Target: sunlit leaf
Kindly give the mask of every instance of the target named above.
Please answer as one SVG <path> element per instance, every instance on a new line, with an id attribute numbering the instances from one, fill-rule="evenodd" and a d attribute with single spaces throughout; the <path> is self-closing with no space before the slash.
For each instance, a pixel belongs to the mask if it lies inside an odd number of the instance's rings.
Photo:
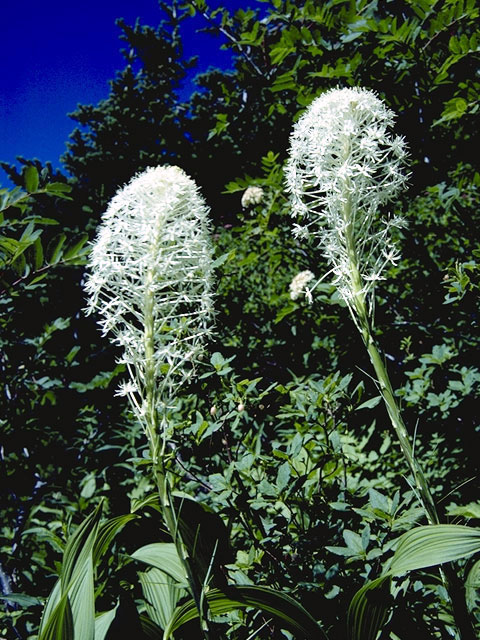
<path id="1" fill-rule="evenodd" d="M 139 579 L 145 599 L 146 610 L 152 620 L 163 629 L 166 628 L 173 615 L 178 602 L 181 597 L 185 595 L 185 590 L 171 576 L 157 568 L 151 568 L 144 572 L 139 572 Z"/>
<path id="2" fill-rule="evenodd" d="M 39 182 L 39 175 L 37 169 L 32 164 L 26 167 L 24 174 L 24 182 L 26 190 L 30 193 L 33 193 L 37 191 Z"/>
<path id="3" fill-rule="evenodd" d="M 115 537 L 122 528 L 131 521 L 138 517 L 134 514 L 127 514 L 107 520 L 99 526 L 98 531 L 93 548 L 93 561 L 95 567 L 102 556 L 107 550 Z"/>
<path id="4" fill-rule="evenodd" d="M 389 611 L 393 599 L 390 593 L 391 576 L 383 576 L 364 585 L 354 596 L 347 612 L 347 625 L 348 637 L 352 640 L 375 640 L 378 632 L 388 617 Z"/>
<path id="5" fill-rule="evenodd" d="M 78 638 L 85 640 L 94 640 L 95 628 L 93 569 L 92 553 L 102 509 L 100 504 L 95 511 L 81 524 L 67 542 L 64 553 L 60 577 L 48 599 L 41 622 L 38 636 L 39 640 L 74 640 Z"/>
<path id="6" fill-rule="evenodd" d="M 393 557 L 385 564 L 383 575 L 363 586 L 355 595 L 351 601 L 347 615 L 348 636 L 352 640 L 374 640 L 387 617 L 393 599 L 389 591 L 392 576 L 398 576 L 408 572 L 466 558 L 480 551 L 480 530 L 462 525 L 428 525 L 417 527 L 407 532 L 400 537 Z M 472 584 L 476 579 L 474 573 Z"/>
<path id="7" fill-rule="evenodd" d="M 180 584 L 185 584 L 187 580 L 184 568 L 180 560 L 174 543 L 153 543 L 140 548 L 130 556 L 152 567 L 156 567 L 169 575 Z"/>
<path id="8" fill-rule="evenodd" d="M 469 609 L 473 611 L 478 604 L 480 596 L 480 560 L 478 560 L 469 571 L 465 584 L 466 595 L 466 599 Z"/>
<path id="9" fill-rule="evenodd" d="M 95 619 L 95 640 L 104 640 L 107 634 L 111 624 L 115 617 L 119 604 L 118 604 L 112 609 L 108 611 L 98 614 Z"/>
<path id="10" fill-rule="evenodd" d="M 314 640 L 327 637 L 324 631 L 310 614 L 290 596 L 270 588 L 258 586 L 244 585 L 230 588 L 224 593 L 214 588 L 205 594 L 211 614 L 215 616 L 222 615 L 241 608 L 253 608 L 261 611 L 274 618 L 282 625 L 298 637 Z M 198 617 L 198 611 L 192 599 L 177 609 L 164 633 L 164 640 L 168 640 L 176 630 L 186 623 Z"/>
<path id="11" fill-rule="evenodd" d="M 391 575 L 399 575 L 406 572 L 436 565 L 468 557 L 480 551 L 480 530 L 462 525 L 428 525 L 414 528 L 402 535 L 393 557 L 385 570 Z"/>

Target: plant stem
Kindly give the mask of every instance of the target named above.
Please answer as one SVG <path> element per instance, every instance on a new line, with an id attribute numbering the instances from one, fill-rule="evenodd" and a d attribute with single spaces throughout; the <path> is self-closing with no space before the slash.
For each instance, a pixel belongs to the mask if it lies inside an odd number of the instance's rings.
<path id="1" fill-rule="evenodd" d="M 413 475 L 416 488 L 430 524 L 440 524 L 437 511 L 428 484 L 421 467 L 415 458 L 413 449 L 395 397 L 385 365 L 375 341 L 373 334 L 366 300 L 359 268 L 359 262 L 356 249 L 351 211 L 351 201 L 347 198 L 344 213 L 344 217 L 346 224 L 346 241 L 349 263 L 350 288 L 352 296 L 352 300 L 349 306 L 354 321 L 360 333 L 374 369 L 380 392 L 385 403 L 390 420 L 398 438 L 403 453 Z"/>
<path id="2" fill-rule="evenodd" d="M 397 403 L 385 365 L 373 336 L 368 316 L 357 316 L 362 338 L 374 369 L 380 392 L 386 406 L 389 417 L 398 439 L 403 454 L 409 466 L 415 481 L 415 486 L 426 513 L 429 524 L 439 524 L 439 519 L 436 507 L 423 471 L 415 456 L 411 442 Z M 365 308 L 365 301 L 361 300 L 361 306 Z"/>
<path id="3" fill-rule="evenodd" d="M 160 438 L 160 423 L 156 399 L 157 394 L 154 353 L 155 348 L 154 339 L 154 294 L 152 287 L 154 276 L 153 270 L 150 269 L 147 275 L 144 308 L 144 336 L 145 358 L 145 416 L 146 434 L 149 442 L 150 452 L 160 503 L 165 524 L 174 543 L 180 560 L 184 568 L 193 598 L 195 602 L 199 615 L 203 638 L 207 640 L 213 640 L 208 624 L 208 601 L 203 596 L 203 587 L 195 574 L 188 554 L 179 532 L 176 514 L 169 490 L 168 471 L 165 466 L 164 445 Z"/>
<path id="4" fill-rule="evenodd" d="M 415 457 L 413 448 L 405 425 L 382 357 L 375 341 L 359 269 L 351 219 L 350 202 L 347 198 L 344 215 L 347 224 L 346 229 L 347 249 L 349 257 L 350 281 L 352 296 L 352 300 L 349 306 L 352 317 L 360 333 L 376 375 L 376 379 L 392 425 L 396 434 L 403 454 L 411 470 L 419 498 L 424 508 L 429 524 L 434 525 L 440 523 L 438 513 L 428 483 L 421 466 Z M 461 640 L 478 640 L 473 627 L 459 579 L 453 567 L 449 564 L 444 566 L 441 572 L 443 580 L 451 601 L 453 615 Z"/>

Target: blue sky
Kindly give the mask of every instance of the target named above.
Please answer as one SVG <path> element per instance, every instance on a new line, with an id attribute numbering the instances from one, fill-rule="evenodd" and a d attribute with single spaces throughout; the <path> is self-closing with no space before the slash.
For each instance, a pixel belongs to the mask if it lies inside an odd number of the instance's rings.
<path id="1" fill-rule="evenodd" d="M 0 160 L 13 163 L 17 154 L 29 159 L 38 158 L 43 162 L 51 161 L 54 167 L 61 167 L 59 157 L 65 150 L 65 142 L 76 124 L 66 116 L 80 104 L 94 104 L 108 96 L 108 82 L 124 65 L 120 50 L 123 43 L 119 40 L 120 30 L 114 23 L 120 16 L 132 25 L 138 16 L 141 23 L 157 26 L 161 15 L 156 0 L 84 0 L 71 3 L 67 0 L 26 0 L 22 1 L 3 0 L 0 4 L 0 22 L 3 26 L 0 41 Z M 210 65 L 228 67 L 230 63 L 230 53 L 220 50 L 218 40 L 210 36 L 195 32 L 204 22 L 197 19 L 185 22 L 184 43 L 186 57 L 199 54 L 202 71 Z M 209 1 L 210 6 L 221 4 L 231 9 L 258 4 L 253 0 L 248 3 L 237 0 Z M 9 186 L 5 174 L 0 169 L 0 186 Z"/>

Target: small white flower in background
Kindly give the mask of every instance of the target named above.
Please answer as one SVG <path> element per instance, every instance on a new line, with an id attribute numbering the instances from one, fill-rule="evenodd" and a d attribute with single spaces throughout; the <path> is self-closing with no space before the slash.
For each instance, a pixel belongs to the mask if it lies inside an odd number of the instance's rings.
<path id="1" fill-rule="evenodd" d="M 264 192 L 262 188 L 257 186 L 251 186 L 246 189 L 242 196 L 241 203 L 242 207 L 245 208 L 259 204 L 262 202 L 264 196 Z"/>
<path id="2" fill-rule="evenodd" d="M 298 299 L 301 295 L 305 295 L 305 296 L 310 303 L 312 302 L 312 296 L 310 291 L 307 287 L 308 282 L 314 279 L 314 274 L 309 270 L 305 270 L 298 273 L 292 280 L 289 286 L 290 294 L 290 298 L 294 300 Z"/>
<path id="3" fill-rule="evenodd" d="M 208 210 L 194 182 L 178 167 L 159 167 L 148 169 L 135 177 L 115 195 L 103 217 L 92 249 L 85 289 L 89 297 L 87 313 L 98 312 L 102 318 L 99 323 L 103 332 L 112 334 L 112 341 L 122 347 L 124 352 L 120 361 L 126 364 L 131 380 L 122 384 L 116 394 L 129 396 L 140 419 L 145 413 L 145 397 L 153 397 L 157 410 L 161 411 L 180 385 L 192 374 L 194 364 L 201 354 L 206 336 L 210 333 L 213 315 L 212 277 L 213 272 L 208 220 Z"/>
<path id="4" fill-rule="evenodd" d="M 394 115 L 373 92 L 360 88 L 346 88 L 327 91 L 314 101 L 295 125 L 291 137 L 290 155 L 286 169 L 286 183 L 292 202 L 292 215 L 297 218 L 295 232 L 299 239 L 310 237 L 316 241 L 331 264 L 334 282 L 349 307 L 359 291 L 371 299 L 377 281 L 382 278 L 386 268 L 398 260 L 398 252 L 390 234 L 391 228 L 405 225 L 401 218 L 378 217 L 379 207 L 392 201 L 406 184 L 407 176 L 402 172 L 406 157 L 405 143 L 401 137 L 393 135 L 390 130 L 394 122 Z"/>

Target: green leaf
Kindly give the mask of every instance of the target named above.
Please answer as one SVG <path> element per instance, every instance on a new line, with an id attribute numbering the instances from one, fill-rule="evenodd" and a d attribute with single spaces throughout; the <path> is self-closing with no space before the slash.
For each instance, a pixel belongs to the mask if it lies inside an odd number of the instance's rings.
<path id="1" fill-rule="evenodd" d="M 37 606 L 44 603 L 42 599 L 24 594 L 12 593 L 4 595 L 0 595 L 0 599 L 9 603 L 18 605 L 23 608 L 27 608 L 31 606 Z"/>
<path id="2" fill-rule="evenodd" d="M 66 240 L 66 233 L 61 233 L 56 237 L 54 242 L 52 242 L 50 248 L 49 246 L 50 254 L 49 263 L 54 264 L 58 263 L 62 257 L 62 250 Z"/>
<path id="3" fill-rule="evenodd" d="M 76 258 L 80 257 L 80 255 L 84 255 L 89 252 L 88 248 L 83 251 L 82 250 L 87 242 L 88 240 L 88 234 L 85 233 L 80 235 L 79 239 L 64 252 L 62 259 L 65 261 L 71 261 Z"/>
<path id="4" fill-rule="evenodd" d="M 382 396 L 380 395 L 375 397 L 374 397 L 362 403 L 362 404 L 357 407 L 357 410 L 368 408 L 369 409 L 376 407 L 381 401 L 382 400 Z"/>
<path id="5" fill-rule="evenodd" d="M 468 557 L 480 551 L 480 530 L 461 525 L 428 525 L 414 528 L 401 536 L 394 554 L 384 567 L 383 575 L 363 586 L 355 595 L 350 604 L 347 615 L 348 633 L 350 640 L 375 640 L 376 636 L 386 619 L 392 601 L 391 594 L 386 594 L 386 587 L 391 588 L 391 577 L 401 575 L 407 572 L 437 565 Z"/>
<path id="6" fill-rule="evenodd" d="M 88 382 L 71 382 L 69 387 L 76 390 L 81 393 L 84 393 L 90 390 L 98 388 L 107 388 L 114 378 L 125 371 L 125 365 L 119 363 L 113 371 L 101 372 L 92 378 L 92 380 Z"/>
<path id="7" fill-rule="evenodd" d="M 187 584 L 187 577 L 183 566 L 180 560 L 174 543 L 153 543 L 142 547 L 133 553 L 131 557 L 152 567 L 156 567 L 166 573 L 179 583 L 183 584 Z"/>
<path id="8" fill-rule="evenodd" d="M 47 273 L 43 273 L 38 276 L 32 279 L 25 287 L 26 290 L 34 289 L 36 285 L 46 278 L 48 274 Z"/>
<path id="9" fill-rule="evenodd" d="M 76 576 L 77 567 L 82 564 L 92 553 L 102 509 L 100 504 L 91 515 L 80 525 L 72 536 L 68 540 L 65 549 L 60 576 L 63 587 L 67 587 Z"/>
<path id="10" fill-rule="evenodd" d="M 225 263 L 225 262 L 230 261 L 234 258 L 235 254 L 235 250 L 232 250 L 228 252 L 223 254 L 216 259 L 212 264 L 212 268 L 215 269 L 219 267 Z"/>
<path id="11" fill-rule="evenodd" d="M 229 542 L 229 532 L 222 519 L 206 505 L 183 494 L 174 493 L 173 498 L 179 536 L 187 552 L 191 565 L 197 580 L 201 583 L 208 579 L 210 586 L 214 586 L 217 579 L 224 581 L 221 566 L 235 561 Z"/>
<path id="12" fill-rule="evenodd" d="M 469 608 L 472 612 L 478 605 L 478 601 L 480 594 L 479 592 L 480 588 L 480 560 L 478 560 L 469 571 L 465 584 L 466 596 L 466 601 Z"/>
<path id="13" fill-rule="evenodd" d="M 480 502 L 471 502 L 466 505 L 453 505 L 448 507 L 446 511 L 449 516 L 460 516 L 466 518 L 471 518 L 480 519 Z"/>
<path id="14" fill-rule="evenodd" d="M 278 490 L 281 491 L 286 487 L 289 482 L 291 476 L 291 472 L 290 465 L 288 461 L 286 461 L 279 467 L 276 480 L 276 485 Z"/>
<path id="15" fill-rule="evenodd" d="M 151 640 L 162 640 L 163 636 L 163 630 L 155 623 L 145 614 L 140 614 L 139 618 L 142 630 L 144 634 L 146 639 Z"/>
<path id="16" fill-rule="evenodd" d="M 362 539 L 360 535 L 352 531 L 345 529 L 343 532 L 343 536 L 346 544 L 349 549 L 353 552 L 357 554 L 361 554 L 364 550 L 362 542 Z"/>
<path id="17" fill-rule="evenodd" d="M 58 195 L 62 195 L 68 193 L 70 193 L 72 189 L 71 185 L 65 183 L 59 182 L 54 182 L 46 185 L 45 190 L 49 193 Z"/>
<path id="18" fill-rule="evenodd" d="M 185 590 L 171 576 L 157 568 L 152 568 L 144 572 L 139 572 L 139 578 L 145 600 L 146 609 L 149 616 L 155 623 L 163 629 L 166 628 L 174 613 L 179 599 L 185 595 Z"/>
<path id="19" fill-rule="evenodd" d="M 387 565 L 385 573 L 392 575 L 400 575 L 406 572 L 436 565 L 468 557 L 480 551 L 480 529 L 476 529 L 462 525 L 428 525 L 418 527 L 402 535 L 393 557 Z"/>
<path id="20" fill-rule="evenodd" d="M 67 594 L 61 595 L 61 584 L 59 579 L 53 589 L 47 601 L 40 625 L 39 631 L 38 640 L 75 640 L 74 625 L 71 607 Z"/>
<path id="21" fill-rule="evenodd" d="M 444 103 L 444 108 L 441 115 L 441 118 L 433 123 L 433 126 L 446 122 L 453 120 L 457 120 L 463 116 L 466 112 L 468 107 L 467 101 L 463 98 L 459 97 L 456 97 L 449 100 Z"/>
<path id="22" fill-rule="evenodd" d="M 115 617 L 119 604 L 117 601 L 117 605 L 112 609 L 108 611 L 98 614 L 95 619 L 95 640 L 104 640 L 107 634 L 111 624 Z"/>
<path id="23" fill-rule="evenodd" d="M 364 585 L 354 596 L 347 612 L 347 632 L 349 640 L 375 640 L 378 632 L 382 627 L 388 616 L 388 611 L 392 602 L 392 598 L 390 592 L 391 576 L 383 576 Z"/>
<path id="24" fill-rule="evenodd" d="M 96 479 L 94 474 L 89 474 L 87 478 L 82 483 L 81 497 L 86 498 L 86 499 L 91 498 L 94 494 L 96 490 Z"/>
<path id="25" fill-rule="evenodd" d="M 29 165 L 24 172 L 24 181 L 25 187 L 28 193 L 33 193 L 37 191 L 39 183 L 39 175 L 35 166 Z"/>
<path id="26" fill-rule="evenodd" d="M 67 542 L 64 553 L 60 577 L 47 601 L 40 625 L 38 640 L 74 640 L 80 638 L 84 640 L 94 640 L 95 630 L 93 567 L 92 554 L 102 508 L 100 504 L 95 511 L 81 524 Z"/>
<path id="27" fill-rule="evenodd" d="M 272 64 L 276 65 L 280 63 L 291 53 L 295 53 L 295 48 L 292 46 L 286 46 L 278 45 L 271 49 L 269 53 Z"/>
<path id="28" fill-rule="evenodd" d="M 80 345 L 76 345 L 71 348 L 69 352 L 65 357 L 65 359 L 69 364 L 73 362 L 77 354 L 81 349 Z"/>
<path id="29" fill-rule="evenodd" d="M 99 526 L 93 549 L 93 561 L 95 567 L 98 563 L 103 555 L 108 549 L 117 533 L 129 522 L 137 518 L 137 514 L 127 514 L 115 517 L 106 521 Z"/>
<path id="30" fill-rule="evenodd" d="M 297 309 L 298 309 L 298 305 L 294 303 L 291 303 L 281 309 L 277 314 L 275 318 L 274 323 L 277 324 L 283 320 L 284 318 L 292 313 Z"/>
<path id="31" fill-rule="evenodd" d="M 40 269 L 43 264 L 44 258 L 43 246 L 40 238 L 37 239 L 34 244 L 33 251 L 34 249 L 34 266 L 35 270 Z"/>
<path id="32" fill-rule="evenodd" d="M 278 76 L 275 80 L 269 91 L 275 92 L 287 90 L 292 90 L 297 88 L 295 73 L 294 69 L 287 72 Z"/>
<path id="33" fill-rule="evenodd" d="M 224 593 L 214 588 L 205 594 L 211 614 L 215 616 L 222 615 L 241 608 L 253 608 L 261 611 L 275 618 L 284 625 L 284 628 L 289 630 L 299 638 L 305 638 L 315 640 L 327 637 L 324 631 L 310 614 L 290 596 L 267 587 L 244 585 L 228 588 Z M 164 632 L 164 640 L 168 640 L 176 630 L 186 623 L 198 617 L 198 611 L 192 599 L 177 609 Z"/>
<path id="34" fill-rule="evenodd" d="M 380 511 L 386 514 L 390 514 L 391 510 L 391 504 L 388 498 L 376 490 L 370 487 L 369 492 L 369 501 L 372 508 Z"/>

